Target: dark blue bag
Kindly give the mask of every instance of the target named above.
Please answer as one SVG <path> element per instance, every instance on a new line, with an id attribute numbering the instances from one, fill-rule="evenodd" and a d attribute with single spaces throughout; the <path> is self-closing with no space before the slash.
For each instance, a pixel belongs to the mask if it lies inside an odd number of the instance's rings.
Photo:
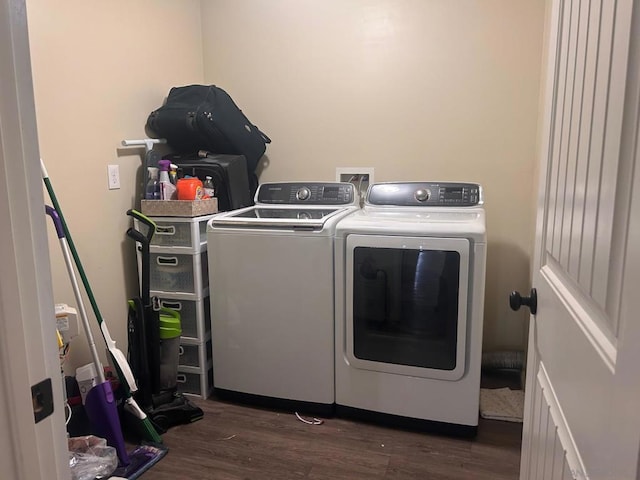
<path id="1" fill-rule="evenodd" d="M 214 153 L 242 155 L 246 158 L 251 191 L 254 192 L 257 185 L 256 168 L 260 159 L 265 153 L 266 145 L 272 141 L 248 120 L 226 91 L 214 85 L 191 85 L 171 88 L 165 104 L 151 113 L 147 121 L 147 128 L 160 138 L 166 139 L 169 146 L 179 153 L 194 153 L 201 149 Z"/>

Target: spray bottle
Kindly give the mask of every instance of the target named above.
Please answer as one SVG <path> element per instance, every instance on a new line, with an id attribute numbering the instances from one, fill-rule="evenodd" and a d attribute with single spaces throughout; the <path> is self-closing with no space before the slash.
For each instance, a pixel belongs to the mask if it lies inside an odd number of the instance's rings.
<path id="1" fill-rule="evenodd" d="M 150 200 L 160 200 L 160 188 L 158 176 L 158 167 L 148 167 L 148 179 L 145 190 L 145 199 Z"/>
<path id="2" fill-rule="evenodd" d="M 176 186 L 171 183 L 169 175 L 169 169 L 172 161 L 163 159 L 158 162 L 160 170 L 160 174 L 159 178 L 161 199 L 164 200 L 172 200 L 176 198 Z"/>
<path id="3" fill-rule="evenodd" d="M 177 172 L 178 166 L 175 164 L 171 163 L 170 166 L 170 170 L 169 174 L 170 180 L 173 185 L 177 185 Z"/>

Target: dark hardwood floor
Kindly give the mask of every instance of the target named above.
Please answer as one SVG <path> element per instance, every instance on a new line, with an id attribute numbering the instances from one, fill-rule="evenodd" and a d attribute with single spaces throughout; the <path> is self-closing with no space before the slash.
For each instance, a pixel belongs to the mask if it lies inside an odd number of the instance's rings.
<path id="1" fill-rule="evenodd" d="M 308 425 L 300 421 L 291 413 L 230 403 L 210 399 L 193 401 L 205 412 L 204 419 L 189 425 L 174 427 L 162 436 L 169 452 L 162 460 L 141 476 L 141 480 L 198 480 L 311 479 L 318 480 L 341 479 L 357 479 L 513 480 L 518 478 L 522 424 L 480 419 L 477 438 L 463 439 L 400 430 L 338 418 L 327 418 L 322 425 Z"/>

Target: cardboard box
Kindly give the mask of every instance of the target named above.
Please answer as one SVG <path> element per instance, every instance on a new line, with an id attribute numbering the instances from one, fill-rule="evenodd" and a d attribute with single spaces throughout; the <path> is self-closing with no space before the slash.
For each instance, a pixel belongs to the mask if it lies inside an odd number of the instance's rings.
<path id="1" fill-rule="evenodd" d="M 216 213 L 218 212 L 218 200 L 216 197 L 202 200 L 141 200 L 141 210 L 143 214 L 150 216 L 164 216 L 187 217 L 194 217 Z"/>

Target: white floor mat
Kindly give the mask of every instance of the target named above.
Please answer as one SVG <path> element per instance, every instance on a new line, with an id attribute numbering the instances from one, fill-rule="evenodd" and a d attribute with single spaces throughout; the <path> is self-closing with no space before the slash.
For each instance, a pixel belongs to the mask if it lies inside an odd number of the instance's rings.
<path id="1" fill-rule="evenodd" d="M 508 388 L 488 389 L 480 389 L 480 414 L 482 418 L 499 420 L 522 423 L 523 419 L 524 395 L 524 390 L 512 390 Z"/>

